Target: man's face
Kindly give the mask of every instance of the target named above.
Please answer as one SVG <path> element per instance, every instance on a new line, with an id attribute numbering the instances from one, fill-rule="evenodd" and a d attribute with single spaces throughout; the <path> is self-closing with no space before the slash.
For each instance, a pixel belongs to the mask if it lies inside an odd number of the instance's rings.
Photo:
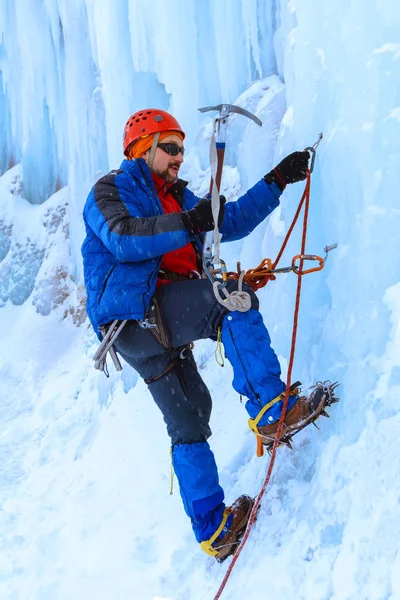
<path id="1" fill-rule="evenodd" d="M 182 154 L 179 152 L 176 156 L 172 156 L 162 149 L 157 147 L 155 152 L 152 169 L 156 174 L 164 179 L 168 182 L 172 182 L 177 179 L 180 167 L 184 160 Z M 171 134 L 165 138 L 163 138 L 161 142 L 162 144 L 173 143 L 181 148 L 184 146 L 181 138 L 175 134 Z M 148 165 L 150 150 L 145 153 L 143 157 Z"/>

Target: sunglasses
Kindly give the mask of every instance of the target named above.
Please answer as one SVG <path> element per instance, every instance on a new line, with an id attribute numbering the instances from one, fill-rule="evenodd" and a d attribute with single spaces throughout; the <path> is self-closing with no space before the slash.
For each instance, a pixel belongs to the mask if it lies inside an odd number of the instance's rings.
<path id="1" fill-rule="evenodd" d="M 177 143 L 160 143 L 156 146 L 158 147 L 171 156 L 176 156 L 180 153 L 184 156 L 185 148 L 181 147 L 176 144 Z"/>

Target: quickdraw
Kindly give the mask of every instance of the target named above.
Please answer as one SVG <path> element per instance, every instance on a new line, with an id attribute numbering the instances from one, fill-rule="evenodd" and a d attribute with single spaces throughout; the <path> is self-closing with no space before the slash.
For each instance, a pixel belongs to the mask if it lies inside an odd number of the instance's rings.
<path id="1" fill-rule="evenodd" d="M 317 255 L 313 255 L 307 254 L 303 255 L 299 254 L 293 257 L 291 265 L 286 267 L 274 268 L 277 263 L 273 263 L 270 258 L 265 258 L 256 268 L 248 270 L 243 277 L 243 281 L 255 291 L 263 287 L 271 280 L 276 280 L 275 274 L 289 273 L 292 272 L 299 276 L 322 270 L 324 267 L 330 251 L 337 248 L 337 243 L 324 247 L 325 256 L 323 258 Z M 304 270 L 299 267 L 296 263 L 298 261 L 317 261 L 318 265 L 312 268 Z M 229 272 L 225 274 L 225 281 L 228 279 L 239 279 L 241 272 L 241 263 L 237 262 L 237 272 Z"/>

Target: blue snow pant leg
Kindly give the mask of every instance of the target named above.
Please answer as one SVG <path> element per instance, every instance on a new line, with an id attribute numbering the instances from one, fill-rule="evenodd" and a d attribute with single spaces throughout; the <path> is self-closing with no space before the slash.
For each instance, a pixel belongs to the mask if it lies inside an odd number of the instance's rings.
<path id="1" fill-rule="evenodd" d="M 286 389 L 286 384 L 280 379 L 281 373 L 280 364 L 274 351 L 271 346 L 271 340 L 260 313 L 252 309 L 244 313 L 237 311 L 232 312 L 224 317 L 222 324 L 222 340 L 227 358 L 231 362 L 234 372 L 233 387 L 240 394 L 248 398 L 246 405 L 247 411 L 251 418 L 255 418 L 263 407 Z M 279 401 L 267 410 L 259 422 L 259 426 L 268 425 L 279 419 L 282 411 L 283 402 Z M 297 400 L 298 396 L 290 396 L 287 410 L 291 409 Z"/>
<path id="2" fill-rule="evenodd" d="M 221 523 L 225 507 L 223 490 L 219 483 L 218 472 L 214 457 L 207 440 L 211 433 L 209 422 L 211 410 L 211 398 L 207 388 L 198 372 L 193 355 L 189 349 L 185 349 L 182 357 L 174 368 L 147 386 L 163 415 L 172 444 L 172 458 L 174 470 L 177 477 L 185 511 L 191 520 L 193 531 L 198 542 L 209 539 Z M 152 378 L 163 372 L 170 362 L 179 358 L 182 352 L 173 349 L 165 350 L 148 330 L 141 329 L 130 322 L 116 345 L 123 358 L 137 370 L 144 379 Z M 134 356 L 135 348 L 139 348 L 142 355 L 150 350 L 153 354 L 149 357 Z M 132 346 L 133 338 L 140 340 L 140 344 Z"/>
<path id="3" fill-rule="evenodd" d="M 172 448 L 172 458 L 174 470 L 179 482 L 181 495 L 185 511 L 190 518 L 195 536 L 198 542 L 210 539 L 221 523 L 225 506 L 224 502 L 224 493 L 219 483 L 217 468 L 213 454 L 207 442 L 175 445 Z"/>

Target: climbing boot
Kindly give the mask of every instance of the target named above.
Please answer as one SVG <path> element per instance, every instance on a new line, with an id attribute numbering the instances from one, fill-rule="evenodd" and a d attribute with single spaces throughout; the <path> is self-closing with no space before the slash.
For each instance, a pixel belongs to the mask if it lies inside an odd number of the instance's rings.
<path id="1" fill-rule="evenodd" d="M 202 549 L 208 554 L 215 557 L 218 562 L 222 562 L 236 551 L 245 530 L 255 501 L 249 495 L 242 495 L 234 502 L 232 506 L 225 509 L 223 519 L 221 525 L 212 537 L 208 540 L 201 543 Z"/>
<path id="2" fill-rule="evenodd" d="M 280 439 L 280 445 L 286 445 L 291 448 L 291 438 L 308 425 L 315 422 L 321 415 L 327 417 L 331 416 L 324 409 L 335 403 L 339 402 L 339 398 L 335 397 L 334 390 L 340 384 L 337 382 L 333 384 L 328 381 L 323 382 L 318 382 L 310 388 L 312 392 L 307 396 L 300 396 L 294 406 L 286 413 L 283 425 L 282 433 Z M 257 427 L 258 432 L 261 436 L 262 444 L 270 451 L 273 445 L 278 428 L 279 420 L 270 425 Z"/>

